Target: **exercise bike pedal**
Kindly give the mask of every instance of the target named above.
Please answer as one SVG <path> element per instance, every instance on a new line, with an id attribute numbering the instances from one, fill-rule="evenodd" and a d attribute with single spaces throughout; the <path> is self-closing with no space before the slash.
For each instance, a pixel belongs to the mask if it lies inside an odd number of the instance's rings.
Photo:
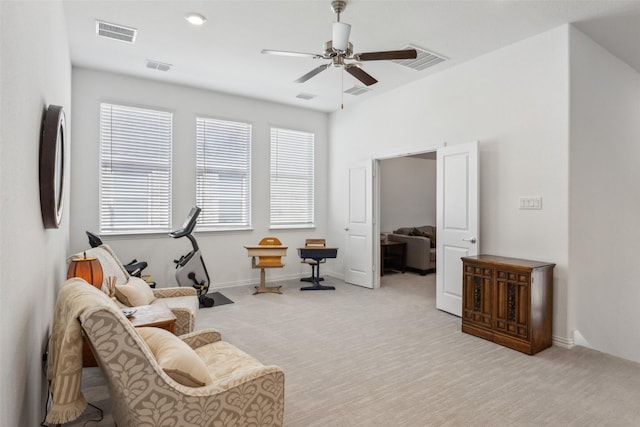
<path id="1" fill-rule="evenodd" d="M 210 297 L 204 295 L 200 297 L 200 303 L 206 307 L 212 307 L 214 304 L 214 299 Z"/>

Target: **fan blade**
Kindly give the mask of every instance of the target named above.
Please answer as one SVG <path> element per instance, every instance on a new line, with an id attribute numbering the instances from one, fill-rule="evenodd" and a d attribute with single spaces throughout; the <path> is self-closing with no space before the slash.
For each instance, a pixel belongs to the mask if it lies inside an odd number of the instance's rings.
<path id="1" fill-rule="evenodd" d="M 346 71 L 359 80 L 367 86 L 373 85 L 373 84 L 377 83 L 377 80 L 358 66 L 354 64 L 344 66 Z"/>
<path id="2" fill-rule="evenodd" d="M 355 54 L 354 58 L 359 61 L 387 60 L 410 59 L 415 59 L 417 56 L 417 51 L 414 49 L 408 49 L 406 50 L 387 51 L 375 52 L 370 52 Z"/>
<path id="3" fill-rule="evenodd" d="M 331 65 L 329 64 L 323 64 L 297 79 L 294 83 L 301 83 L 305 82 L 313 77 L 323 71 Z"/>
<path id="4" fill-rule="evenodd" d="M 316 59 L 317 58 L 322 58 L 322 56 L 317 54 L 304 53 L 298 52 L 283 51 L 264 49 L 260 52 L 263 54 L 275 55 L 284 56 L 301 57 L 312 58 Z"/>

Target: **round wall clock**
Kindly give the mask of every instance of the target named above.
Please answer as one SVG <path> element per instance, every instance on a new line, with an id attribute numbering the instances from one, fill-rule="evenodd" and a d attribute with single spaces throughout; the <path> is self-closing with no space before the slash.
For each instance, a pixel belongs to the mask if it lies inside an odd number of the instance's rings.
<path id="1" fill-rule="evenodd" d="M 67 136 L 65 126 L 65 116 L 62 106 L 50 105 L 47 109 L 44 120 L 40 151 L 39 177 L 40 189 L 40 196 L 42 217 L 45 228 L 58 228 L 61 222 L 62 215 L 65 165 L 65 146 L 67 142 Z"/>

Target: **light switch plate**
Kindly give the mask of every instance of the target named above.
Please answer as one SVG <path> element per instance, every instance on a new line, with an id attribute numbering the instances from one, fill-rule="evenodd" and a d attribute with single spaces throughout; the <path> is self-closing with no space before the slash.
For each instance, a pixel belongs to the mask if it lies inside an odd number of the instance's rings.
<path id="1" fill-rule="evenodd" d="M 542 197 L 519 197 L 519 209 L 524 210 L 542 210 Z"/>

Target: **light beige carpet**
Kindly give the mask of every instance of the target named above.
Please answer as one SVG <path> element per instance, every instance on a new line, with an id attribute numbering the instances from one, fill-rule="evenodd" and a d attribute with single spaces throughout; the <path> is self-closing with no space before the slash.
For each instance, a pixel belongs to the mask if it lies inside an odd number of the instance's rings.
<path id="1" fill-rule="evenodd" d="M 569 350 L 553 347 L 532 357 L 460 332 L 460 319 L 435 309 L 435 275 L 393 274 L 382 277 L 382 287 L 377 290 L 364 289 L 327 277 L 325 283 L 337 286 L 335 291 L 299 291 L 300 282 L 284 282 L 283 295 L 270 294 L 252 295 L 252 286 L 221 290 L 234 304 L 200 310 L 196 328 L 214 327 L 222 332 L 223 339 L 232 343 L 266 364 L 278 364 L 285 372 L 285 425 L 290 427 L 411 426 L 640 426 L 640 365 L 580 347 Z M 111 426 L 108 395 L 98 368 L 85 369 L 83 389 L 88 400 L 107 410 L 104 421 L 86 425 Z M 75 426 L 96 415 L 96 411 L 90 407 Z"/>

